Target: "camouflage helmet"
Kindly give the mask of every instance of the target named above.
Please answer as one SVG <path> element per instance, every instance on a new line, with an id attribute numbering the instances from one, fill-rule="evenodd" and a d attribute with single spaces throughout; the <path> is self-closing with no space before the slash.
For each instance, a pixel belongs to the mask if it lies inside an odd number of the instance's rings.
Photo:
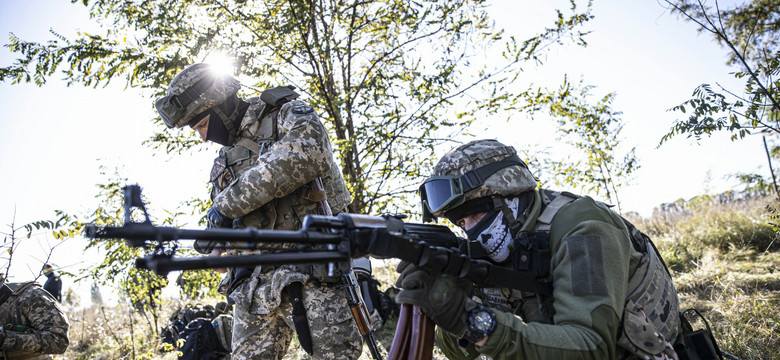
<path id="1" fill-rule="evenodd" d="M 224 102 L 239 90 L 240 84 L 236 79 L 228 75 L 217 75 L 208 63 L 198 63 L 188 67 L 178 74 L 172 81 L 167 90 L 166 96 L 156 101 L 155 107 L 168 128 L 180 128 L 185 126 L 197 115 L 211 108 Z"/>
<path id="2" fill-rule="evenodd" d="M 472 141 L 453 149 L 442 157 L 435 167 L 432 176 L 420 188 L 424 203 L 426 199 L 423 193 L 425 185 L 433 179 L 455 179 L 453 185 L 453 194 L 449 197 L 455 201 L 441 202 L 442 206 L 438 208 L 423 204 L 423 217 L 442 217 L 447 212 L 466 202 L 495 195 L 506 197 L 519 194 L 536 188 L 537 181 L 524 162 L 520 160 L 515 149 L 492 139 L 485 139 Z M 456 194 L 460 189 L 461 195 Z"/>

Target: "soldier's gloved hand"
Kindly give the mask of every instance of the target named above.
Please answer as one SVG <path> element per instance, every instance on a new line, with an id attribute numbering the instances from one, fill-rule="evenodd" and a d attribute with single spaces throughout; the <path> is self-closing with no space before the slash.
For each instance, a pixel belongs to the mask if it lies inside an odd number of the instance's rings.
<path id="1" fill-rule="evenodd" d="M 217 241 L 213 241 L 198 239 L 193 243 L 193 247 L 198 253 L 205 254 L 209 254 L 215 249 L 218 244 L 218 242 Z"/>
<path id="2" fill-rule="evenodd" d="M 426 270 L 417 267 L 403 260 L 396 269 L 400 274 L 395 286 L 402 288 L 394 300 L 398 303 L 411 304 L 419 307 L 432 321 L 445 330 L 457 336 L 462 335 L 466 329 L 466 310 L 474 307 L 474 302 L 469 298 L 473 289 L 472 283 L 465 279 L 458 279 L 452 276 L 444 274 L 433 274 Z"/>
<path id="3" fill-rule="evenodd" d="M 207 212 L 207 216 L 210 227 L 221 228 L 232 228 L 233 219 L 226 216 L 220 213 L 216 208 L 212 206 Z"/>

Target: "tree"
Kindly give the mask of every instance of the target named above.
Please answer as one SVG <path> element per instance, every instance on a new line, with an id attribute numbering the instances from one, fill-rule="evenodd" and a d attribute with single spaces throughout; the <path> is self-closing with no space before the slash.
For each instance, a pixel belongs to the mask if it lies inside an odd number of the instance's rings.
<path id="1" fill-rule="evenodd" d="M 775 78 L 780 70 L 780 49 L 778 45 L 778 31 L 780 27 L 780 0 L 753 0 L 743 5 L 722 11 L 717 0 L 710 7 L 701 0 L 665 0 L 671 11 L 698 25 L 699 31 L 709 33 L 730 52 L 728 63 L 740 67 L 733 75 L 739 79 L 745 79 L 744 95 L 739 95 L 734 89 L 727 89 L 717 84 L 717 90 L 707 83 L 695 88 L 692 99 L 672 108 L 685 114 L 690 113 L 687 119 L 677 121 L 668 134 L 663 137 L 659 145 L 678 135 L 685 134 L 696 139 L 721 131 L 730 132 L 732 141 L 739 140 L 752 133 L 759 133 L 765 136 L 763 140 L 775 193 L 778 194 L 777 183 L 772 165 L 772 150 L 767 143 L 766 136 L 773 136 L 780 132 L 780 97 L 778 93 L 779 80 Z"/>
<path id="2" fill-rule="evenodd" d="M 59 242 L 53 245 L 49 245 L 48 250 L 41 246 L 44 260 L 37 267 L 34 282 L 42 275 L 41 267 L 49 261 L 56 247 L 62 245 L 64 241 L 77 235 L 78 233 L 73 227 L 74 221 L 73 217 L 62 211 L 55 211 L 56 220 L 38 220 L 19 226 L 15 224 L 15 220 L 12 219 L 11 223 L 7 225 L 8 232 L 0 231 L 4 239 L 0 245 L 0 261 L 5 261 L 0 270 L 0 285 L 13 278 L 12 267 L 14 256 L 19 248 L 24 242 L 28 242 L 35 238 L 50 235 Z M 35 264 L 27 264 L 31 270 L 35 268 Z"/>
<path id="3" fill-rule="evenodd" d="M 571 156 L 566 160 L 556 160 L 549 163 L 550 171 L 557 184 L 572 185 L 586 192 L 592 192 L 597 195 L 604 194 L 609 202 L 614 202 L 621 211 L 618 189 L 628 184 L 634 171 L 639 169 L 638 160 L 635 155 L 635 147 L 627 151 L 622 157 L 618 155 L 621 141 L 620 136 L 623 126 L 620 112 L 612 110 L 611 105 L 615 97 L 614 93 L 607 94 L 594 105 L 589 101 L 590 93 L 593 87 L 582 84 L 574 85 L 565 78 L 562 84 L 556 91 L 541 90 L 530 90 L 523 96 L 527 101 L 522 109 L 532 114 L 543 109 L 548 111 L 556 120 L 559 125 L 556 129 L 559 139 L 572 146 L 578 156 Z"/>
<path id="4" fill-rule="evenodd" d="M 157 335 L 159 326 L 159 314 L 161 302 L 161 290 L 166 286 L 168 281 L 166 277 L 155 274 L 148 270 L 134 268 L 135 259 L 143 256 L 143 249 L 129 246 L 123 239 L 103 239 L 87 238 L 86 249 L 96 249 L 105 255 L 104 260 L 89 270 L 89 276 L 102 285 L 115 284 L 120 285 L 118 289 L 132 304 L 135 309 L 145 314 L 152 313 L 153 321 L 149 321 L 150 330 Z M 98 193 L 95 197 L 100 200 L 100 204 L 88 217 L 88 222 L 97 226 L 120 226 L 125 217 L 123 185 L 127 183 L 127 179 L 116 174 L 104 184 L 98 184 Z M 84 233 L 87 222 L 74 221 L 73 226 L 79 233 Z M 161 222 L 170 225 L 174 220 L 170 217 Z M 142 214 L 132 213 L 131 218 L 135 220 Z"/>
<path id="5" fill-rule="evenodd" d="M 415 189 L 423 170 L 431 167 L 435 148 L 463 132 L 488 102 L 495 105 L 511 101 L 510 87 L 526 63 L 541 63 L 541 54 L 552 45 L 568 40 L 584 45 L 581 25 L 591 18 L 589 2 L 583 12 L 572 0 L 566 14 L 558 9 L 556 22 L 524 41 L 495 29 L 485 10 L 488 4 L 485 0 L 450 0 L 411 2 L 403 0 L 360 1 L 268 0 L 163 0 L 157 1 L 97 0 L 88 5 L 93 18 L 110 28 L 103 35 L 79 33 L 74 40 L 56 33 L 48 43 L 26 42 L 11 34 L 9 49 L 20 56 L 13 64 L 0 69 L 0 81 L 44 83 L 57 72 L 71 84 L 98 86 L 123 78 L 130 87 L 150 89 L 154 96 L 160 96 L 173 76 L 187 65 L 221 52 L 235 59 L 234 72 L 244 84 L 260 90 L 278 84 L 294 84 L 320 110 L 334 145 L 357 212 L 368 213 L 384 212 L 391 204 L 401 204 Z M 189 131 L 160 131 L 147 143 L 170 152 L 180 152 L 199 145 Z M 488 61 L 484 60 L 487 53 L 496 54 Z"/>

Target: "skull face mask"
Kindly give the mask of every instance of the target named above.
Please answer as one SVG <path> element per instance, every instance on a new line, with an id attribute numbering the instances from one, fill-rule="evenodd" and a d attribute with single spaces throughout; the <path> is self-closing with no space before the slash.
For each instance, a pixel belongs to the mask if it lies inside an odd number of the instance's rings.
<path id="1" fill-rule="evenodd" d="M 479 241 L 492 260 L 499 263 L 507 260 L 510 254 L 510 247 L 513 237 L 510 228 L 510 220 L 505 217 L 500 210 L 493 209 L 488 212 L 475 226 L 466 231 L 469 239 Z M 528 201 L 523 197 L 514 197 L 505 199 L 506 206 L 517 220 L 528 206 Z"/>

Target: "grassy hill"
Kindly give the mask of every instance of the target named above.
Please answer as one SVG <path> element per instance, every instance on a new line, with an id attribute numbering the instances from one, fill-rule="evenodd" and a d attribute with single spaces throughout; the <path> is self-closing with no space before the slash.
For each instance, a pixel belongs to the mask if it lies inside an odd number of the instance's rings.
<path id="1" fill-rule="evenodd" d="M 673 274 L 683 307 L 696 307 L 708 318 L 722 349 L 743 359 L 780 359 L 780 257 L 780 242 L 777 238 L 777 211 L 769 198 L 753 198 L 723 202 L 721 197 L 700 197 L 691 201 L 679 202 L 659 207 L 649 219 L 628 214 L 627 218 L 653 239 Z M 174 353 L 158 353 L 159 341 L 155 335 L 173 310 L 182 305 L 181 301 L 168 300 L 163 306 L 156 330 L 153 316 L 132 311 L 125 305 L 108 308 L 67 309 L 71 325 L 71 345 L 66 353 L 55 358 L 63 359 L 176 359 Z M 394 261 L 378 261 L 374 263 L 376 275 L 386 288 L 391 285 L 395 278 Z M 392 339 L 394 322 L 378 332 L 380 343 L 387 347 Z M 300 349 L 295 349 L 284 358 L 288 360 L 307 358 Z M 203 299 L 200 304 L 216 303 L 219 299 Z M 368 351 L 364 349 L 363 359 L 370 359 Z M 434 358 L 443 359 L 438 353 Z"/>

